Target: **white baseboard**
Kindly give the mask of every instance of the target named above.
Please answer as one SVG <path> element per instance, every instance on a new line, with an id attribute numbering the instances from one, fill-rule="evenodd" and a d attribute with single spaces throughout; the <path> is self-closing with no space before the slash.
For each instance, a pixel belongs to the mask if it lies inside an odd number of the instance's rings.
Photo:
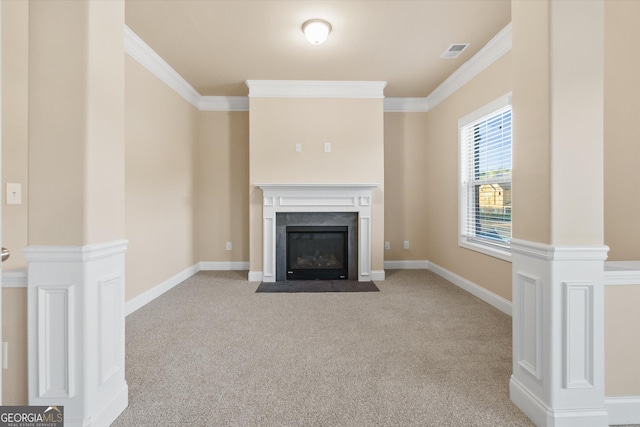
<path id="1" fill-rule="evenodd" d="M 510 398 L 535 425 L 540 426 L 546 425 L 547 418 L 549 411 L 547 407 L 535 396 L 526 389 L 517 379 L 512 376 L 509 383 L 509 390 Z"/>
<path id="2" fill-rule="evenodd" d="M 125 303 L 125 316 L 129 315 L 153 300 L 200 271 L 200 262 L 188 268 L 166 280 L 156 286 L 133 298 Z"/>
<path id="3" fill-rule="evenodd" d="M 640 396 L 615 396 L 611 397 L 605 397 L 605 403 L 609 416 L 609 425 L 619 425 L 640 424 Z"/>
<path id="4" fill-rule="evenodd" d="M 263 277 L 263 272 L 261 271 L 249 271 L 248 274 L 248 281 L 253 282 L 261 282 Z"/>
<path id="5" fill-rule="evenodd" d="M 243 270 L 249 270 L 249 261 L 238 261 L 216 262 L 206 262 L 204 261 L 199 263 L 199 271 L 220 271 Z"/>
<path id="6" fill-rule="evenodd" d="M 428 266 L 427 268 L 431 271 L 456 285 L 508 315 L 512 316 L 512 303 L 506 299 L 450 271 L 431 262 L 427 261 Z"/>
<path id="7" fill-rule="evenodd" d="M 564 410 L 554 411 L 549 408 L 533 394 L 512 375 L 509 383 L 510 391 L 510 398 L 527 416 L 536 426 L 577 427 L 594 427 L 598 426 L 620 424 L 613 421 L 609 406 L 598 408 L 581 408 L 574 410 Z"/>
<path id="8" fill-rule="evenodd" d="M 387 261 L 384 261 L 384 266 L 385 270 L 388 269 L 428 269 L 428 265 L 429 265 L 428 261 L 424 260 L 391 260 Z"/>
<path id="9" fill-rule="evenodd" d="M 386 270 L 372 270 L 371 273 L 371 280 L 374 281 L 384 281 L 386 276 L 385 271 Z"/>

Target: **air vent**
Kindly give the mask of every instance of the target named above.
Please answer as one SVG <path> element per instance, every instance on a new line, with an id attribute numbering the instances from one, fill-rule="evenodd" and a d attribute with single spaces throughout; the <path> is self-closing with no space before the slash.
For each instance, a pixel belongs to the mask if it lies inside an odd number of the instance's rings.
<path id="1" fill-rule="evenodd" d="M 450 45 L 448 49 L 440 56 L 440 58 L 449 59 L 457 58 L 469 45 L 469 43 L 457 43 L 459 44 L 454 44 Z"/>

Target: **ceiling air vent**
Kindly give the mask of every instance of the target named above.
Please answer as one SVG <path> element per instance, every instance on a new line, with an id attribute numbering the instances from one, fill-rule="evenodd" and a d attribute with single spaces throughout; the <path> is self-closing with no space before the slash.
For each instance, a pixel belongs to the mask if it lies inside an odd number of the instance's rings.
<path id="1" fill-rule="evenodd" d="M 468 45 L 469 47 L 469 43 L 460 43 L 458 44 L 454 44 L 450 45 L 448 49 L 440 56 L 440 58 L 449 59 L 457 58 Z"/>

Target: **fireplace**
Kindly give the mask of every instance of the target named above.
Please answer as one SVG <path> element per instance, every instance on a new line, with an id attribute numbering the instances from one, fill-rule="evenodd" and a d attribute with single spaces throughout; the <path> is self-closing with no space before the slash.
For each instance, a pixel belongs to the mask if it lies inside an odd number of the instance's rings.
<path id="1" fill-rule="evenodd" d="M 289 280 L 357 280 L 358 262 L 358 214 L 353 212 L 286 212 L 276 214 L 276 277 L 278 281 Z"/>
<path id="2" fill-rule="evenodd" d="M 335 280 L 348 279 L 348 227 L 344 226 L 287 226 L 286 231 L 286 280 Z"/>
<path id="3" fill-rule="evenodd" d="M 249 270 L 249 280 L 270 282 L 287 280 L 286 227 L 328 226 L 333 227 L 347 227 L 348 253 L 348 280 L 368 281 L 373 280 L 384 280 L 384 271 L 376 272 L 375 278 L 372 272 L 372 229 L 371 225 L 372 205 L 372 192 L 379 184 L 254 184 L 262 189 L 263 194 L 262 253 L 262 271 Z"/>

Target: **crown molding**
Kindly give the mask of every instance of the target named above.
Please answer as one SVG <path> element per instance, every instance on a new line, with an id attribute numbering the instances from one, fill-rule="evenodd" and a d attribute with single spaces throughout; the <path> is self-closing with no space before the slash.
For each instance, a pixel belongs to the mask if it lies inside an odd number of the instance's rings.
<path id="1" fill-rule="evenodd" d="M 202 96 L 199 101 L 197 106 L 200 111 L 249 111 L 249 98 L 246 96 Z"/>
<path id="2" fill-rule="evenodd" d="M 510 23 L 495 36 L 472 57 L 461 66 L 450 76 L 432 92 L 425 98 L 430 111 L 433 108 L 464 85 L 475 77 L 498 59 L 511 50 L 512 46 L 512 24 Z"/>
<path id="3" fill-rule="evenodd" d="M 384 100 L 384 112 L 427 112 L 429 108 L 426 97 L 408 98 L 400 98 L 386 97 Z"/>
<path id="4" fill-rule="evenodd" d="M 383 81 L 316 81 L 294 80 L 247 80 L 246 83 L 249 88 L 249 97 L 260 97 L 313 98 L 357 98 L 380 99 L 384 98 L 383 90 L 388 83 Z"/>
<path id="5" fill-rule="evenodd" d="M 383 90 L 388 83 L 381 81 L 295 81 L 247 80 L 246 83 L 250 91 L 249 97 L 295 97 L 322 98 L 357 98 L 384 99 L 384 112 L 427 112 L 449 96 L 510 50 L 512 45 L 511 28 L 510 23 L 430 94 L 426 97 L 404 98 L 384 98 Z M 202 96 L 181 76 L 138 36 L 129 28 L 125 26 L 125 52 L 142 65 L 200 111 L 249 111 L 248 96 Z"/>
<path id="6" fill-rule="evenodd" d="M 188 102 L 197 108 L 201 98 L 200 94 L 179 74 L 167 63 L 150 47 L 129 28 L 125 25 L 125 52 L 142 65 L 181 96 Z"/>

